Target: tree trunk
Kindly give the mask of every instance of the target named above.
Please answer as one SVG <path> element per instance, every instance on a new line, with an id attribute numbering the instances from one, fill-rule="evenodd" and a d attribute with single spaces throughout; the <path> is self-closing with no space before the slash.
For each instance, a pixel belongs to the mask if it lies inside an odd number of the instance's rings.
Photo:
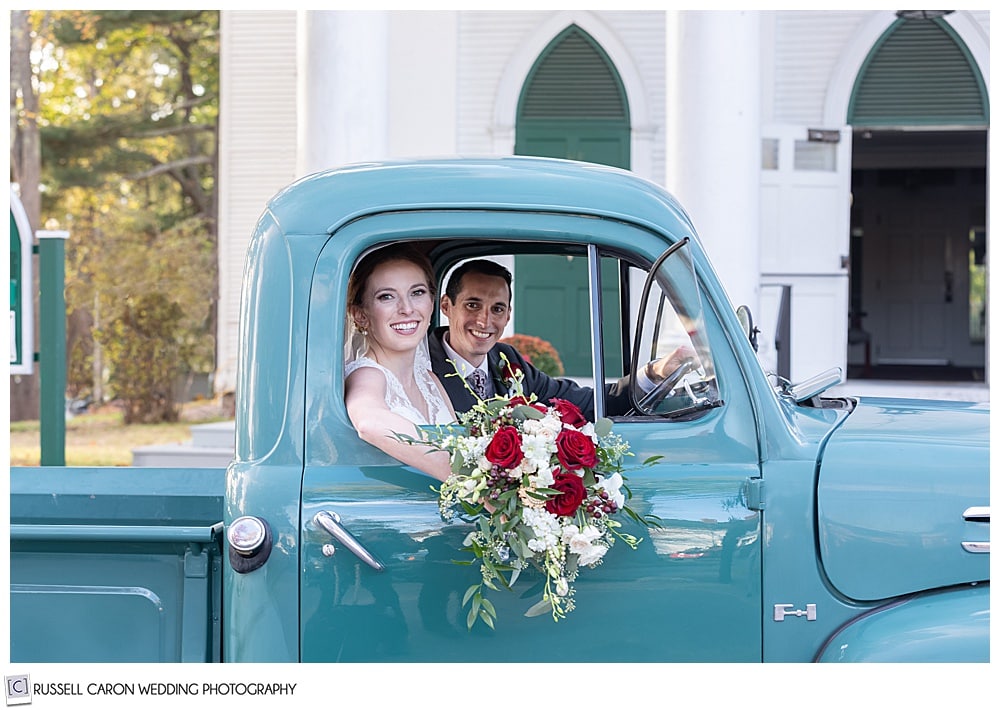
<path id="1" fill-rule="evenodd" d="M 92 396 L 95 406 L 103 405 L 105 396 L 104 391 L 104 373 L 103 350 L 97 338 L 93 338 L 93 352 L 92 373 L 93 377 L 92 388 Z M 99 295 L 95 292 L 94 298 L 93 325 L 93 329 L 97 329 L 102 326 Z"/>
<path id="2" fill-rule="evenodd" d="M 38 229 L 40 220 L 40 199 L 39 186 L 41 167 L 40 138 L 37 120 L 40 102 L 32 84 L 32 68 L 30 60 L 31 42 L 29 11 L 11 11 L 11 44 L 10 51 L 12 132 L 11 137 L 11 167 L 14 181 L 19 184 L 19 195 L 32 230 Z M 40 395 L 37 365 L 31 375 L 12 376 L 10 383 L 10 421 L 40 418 Z M 38 344 L 38 290 L 36 285 L 30 297 L 34 299 L 35 323 L 24 326 L 35 328 L 35 343 Z M 32 259 L 33 283 L 37 285 L 39 277 L 37 259 Z M 16 102 L 16 92 L 20 92 L 20 106 Z"/>

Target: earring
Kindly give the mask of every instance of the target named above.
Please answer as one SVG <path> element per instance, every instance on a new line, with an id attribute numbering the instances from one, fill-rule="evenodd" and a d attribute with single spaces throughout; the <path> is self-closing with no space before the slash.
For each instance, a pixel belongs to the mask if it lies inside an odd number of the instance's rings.
<path id="1" fill-rule="evenodd" d="M 367 327 L 362 325 L 355 321 L 355 328 L 359 331 L 361 335 L 366 336 L 368 335 Z"/>

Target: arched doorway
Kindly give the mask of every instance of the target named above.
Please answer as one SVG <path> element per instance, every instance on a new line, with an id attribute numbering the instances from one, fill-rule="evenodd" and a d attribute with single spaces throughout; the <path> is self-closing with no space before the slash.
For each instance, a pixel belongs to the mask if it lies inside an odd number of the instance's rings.
<path id="1" fill-rule="evenodd" d="M 591 36 L 575 25 L 571 25 L 554 38 L 539 56 L 525 80 L 518 103 L 515 134 L 515 154 L 570 159 L 629 169 L 631 134 L 628 100 L 621 78 L 605 52 Z M 586 377 L 591 374 L 590 324 L 587 315 L 588 276 L 585 261 L 571 257 L 517 257 L 514 300 L 515 320 L 518 332 L 542 337 L 552 343 L 559 353 L 567 374 Z M 538 308 L 539 303 L 559 304 L 559 308 Z M 609 272 L 604 278 L 613 281 L 618 275 Z"/>
<path id="2" fill-rule="evenodd" d="M 988 97 L 984 81 L 966 45 L 943 18 L 911 17 L 901 14 L 872 47 L 855 80 L 846 120 L 854 129 L 852 177 L 849 376 L 894 378 L 979 379 L 985 375 L 986 269 L 986 133 L 989 123 Z"/>

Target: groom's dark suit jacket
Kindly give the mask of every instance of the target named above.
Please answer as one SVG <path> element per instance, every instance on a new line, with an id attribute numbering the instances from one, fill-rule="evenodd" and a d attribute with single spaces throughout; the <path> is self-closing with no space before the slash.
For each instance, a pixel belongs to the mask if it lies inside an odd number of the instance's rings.
<path id="1" fill-rule="evenodd" d="M 531 364 L 512 346 L 498 342 L 487 354 L 488 368 L 491 374 L 496 394 L 508 394 L 508 388 L 502 374 L 501 352 L 506 355 L 507 361 L 524 372 L 523 388 L 525 395 L 535 394 L 542 403 L 549 403 L 553 397 L 573 402 L 590 421 L 594 421 L 594 393 L 592 388 L 581 386 L 568 379 L 554 378 L 539 370 Z M 428 343 L 433 372 L 438 375 L 457 413 L 469 411 L 475 403 L 475 398 L 456 373 L 442 342 L 448 326 L 441 326 L 428 333 Z M 628 394 L 629 377 L 605 387 L 605 406 L 608 415 L 625 414 L 631 407 Z"/>

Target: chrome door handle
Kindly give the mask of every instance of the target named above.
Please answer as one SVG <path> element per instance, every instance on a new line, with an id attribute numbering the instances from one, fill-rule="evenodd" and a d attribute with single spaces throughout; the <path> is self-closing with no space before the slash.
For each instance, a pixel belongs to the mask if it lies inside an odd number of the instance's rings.
<path id="1" fill-rule="evenodd" d="M 986 506 L 976 506 L 970 507 L 964 511 L 963 517 L 966 522 L 990 523 L 990 506 Z M 965 551 L 975 554 L 990 554 L 990 543 L 987 541 L 963 541 L 962 546 Z"/>
<path id="2" fill-rule="evenodd" d="M 968 522 L 990 522 L 990 506 L 973 506 L 966 509 L 963 513 L 963 518 Z"/>
<path id="3" fill-rule="evenodd" d="M 313 522 L 327 532 L 334 538 L 346 547 L 364 562 L 377 571 L 385 570 L 385 565 L 371 553 L 348 531 L 341 524 L 340 516 L 334 512 L 321 510 L 313 517 Z"/>

